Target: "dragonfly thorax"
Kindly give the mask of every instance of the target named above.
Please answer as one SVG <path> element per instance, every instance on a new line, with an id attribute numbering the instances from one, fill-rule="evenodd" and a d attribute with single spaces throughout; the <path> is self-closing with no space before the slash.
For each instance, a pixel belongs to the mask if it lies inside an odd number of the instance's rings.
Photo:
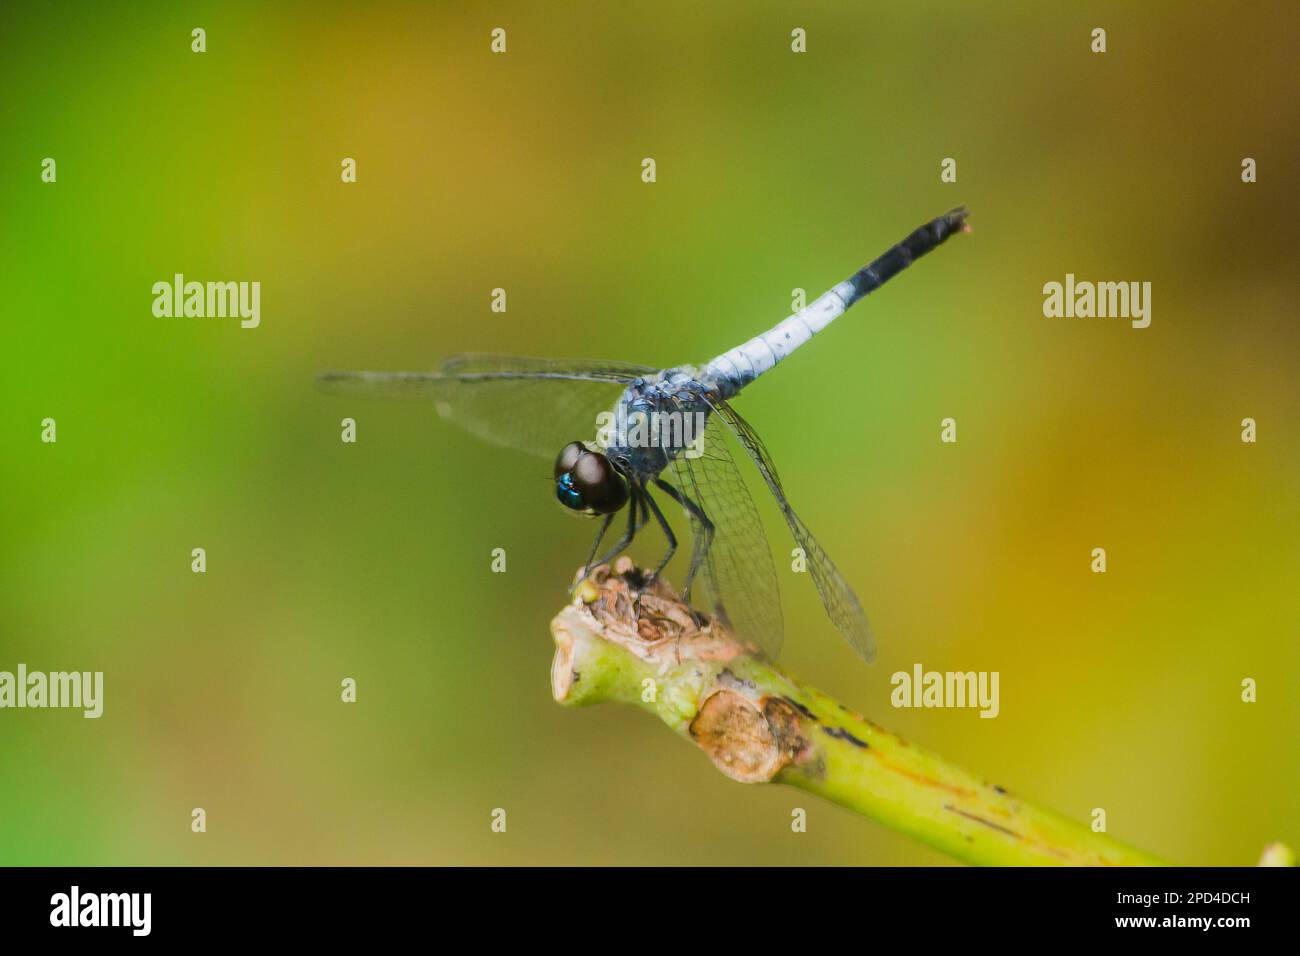
<path id="1" fill-rule="evenodd" d="M 659 475 L 680 455 L 694 456 L 700 454 L 710 411 L 710 389 L 698 379 L 694 368 L 686 366 L 664 371 L 653 377 L 634 380 L 627 386 L 614 409 L 600 426 L 597 441 L 613 464 L 632 480 L 643 483 Z"/>

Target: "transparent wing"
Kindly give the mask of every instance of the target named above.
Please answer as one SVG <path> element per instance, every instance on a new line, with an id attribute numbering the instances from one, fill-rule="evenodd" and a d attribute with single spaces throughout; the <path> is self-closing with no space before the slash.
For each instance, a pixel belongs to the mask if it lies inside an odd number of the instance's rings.
<path id="1" fill-rule="evenodd" d="M 797 543 L 804 551 L 809 569 L 821 600 L 832 622 L 844 638 L 868 664 L 875 659 L 875 645 L 869 623 L 856 595 L 818 542 L 792 509 L 781 486 L 772 458 L 757 435 L 744 419 L 725 401 L 716 400 L 712 403 L 718 416 L 725 422 L 753 460 L 778 503 Z"/>
<path id="2" fill-rule="evenodd" d="M 727 445 L 727 429 L 710 415 L 699 457 L 678 456 L 671 465 L 676 487 L 702 510 L 706 519 L 714 525 L 712 539 L 698 572 L 714 612 L 742 637 L 753 642 L 774 659 L 779 654 L 784 633 L 778 581 L 769 545 L 757 510 Z M 695 548 L 701 548 L 708 536 L 701 518 L 685 509 L 691 523 Z"/>
<path id="3" fill-rule="evenodd" d="M 434 404 L 440 416 L 487 442 L 552 458 L 568 441 L 593 439 L 597 430 L 596 415 L 613 407 L 623 387 L 634 378 L 655 374 L 649 367 L 589 360 L 554 360 L 510 356 L 469 354 L 450 357 L 436 372 L 326 372 L 317 379 L 321 388 L 332 393 L 428 401 Z"/>

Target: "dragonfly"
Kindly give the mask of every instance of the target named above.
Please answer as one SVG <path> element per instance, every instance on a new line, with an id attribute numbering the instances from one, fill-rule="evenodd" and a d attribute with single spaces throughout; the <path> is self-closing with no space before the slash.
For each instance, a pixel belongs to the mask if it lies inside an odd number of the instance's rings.
<path id="1" fill-rule="evenodd" d="M 656 523 L 668 544 L 665 555 L 642 580 L 652 583 L 676 553 L 679 541 L 657 496 L 679 508 L 691 528 L 691 557 L 681 596 L 689 603 L 693 586 L 701 582 L 714 617 L 775 660 L 782 646 L 783 626 L 777 575 L 761 518 L 728 443 L 732 441 L 753 464 L 788 525 L 830 621 L 858 655 L 870 663 L 876 654 L 872 631 L 857 595 L 789 502 L 771 455 L 755 430 L 732 406 L 734 397 L 823 330 L 850 307 L 956 233 L 969 231 L 966 208 L 959 207 L 926 223 L 864 267 L 770 329 L 702 365 L 682 365 L 664 369 L 626 363 L 477 354 L 453 355 L 435 371 L 331 371 L 318 377 L 323 390 L 344 394 L 429 400 L 442 418 L 491 443 L 553 459 L 554 495 L 565 509 L 599 521 L 599 530 L 578 579 L 626 551 L 644 528 Z M 620 515 L 622 532 L 603 554 L 600 549 Z"/>

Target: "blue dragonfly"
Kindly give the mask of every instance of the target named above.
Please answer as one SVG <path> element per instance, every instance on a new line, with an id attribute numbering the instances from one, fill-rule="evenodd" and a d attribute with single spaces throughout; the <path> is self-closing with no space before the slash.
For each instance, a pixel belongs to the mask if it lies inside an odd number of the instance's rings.
<path id="1" fill-rule="evenodd" d="M 854 650 L 869 663 L 876 653 L 871 629 L 857 596 L 788 501 L 772 458 L 758 435 L 730 403 L 739 392 L 825 328 L 851 306 L 957 232 L 968 231 L 966 210 L 960 207 L 928 222 L 863 268 L 769 330 L 699 366 L 685 365 L 662 369 L 624 363 L 475 354 L 453 356 L 434 372 L 368 371 L 326 372 L 319 378 L 323 389 L 334 392 L 431 400 L 440 415 L 485 441 L 554 459 L 555 496 L 566 509 L 599 520 L 599 529 L 582 574 L 621 555 L 652 520 L 662 529 L 668 548 L 649 578 L 659 575 L 678 548 L 678 539 L 653 492 L 679 505 L 692 531 L 692 552 L 682 596 L 688 600 L 697 580 L 702 581 L 715 616 L 774 659 L 781 649 L 783 627 L 776 570 L 759 514 L 728 446 L 728 437 L 751 459 L 788 525 L 831 621 Z M 621 536 L 602 555 L 600 547 L 619 513 L 625 514 Z"/>

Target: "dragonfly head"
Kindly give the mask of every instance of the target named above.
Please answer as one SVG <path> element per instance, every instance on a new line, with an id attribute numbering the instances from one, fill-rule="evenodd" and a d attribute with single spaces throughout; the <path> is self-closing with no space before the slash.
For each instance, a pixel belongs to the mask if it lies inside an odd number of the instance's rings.
<path id="1" fill-rule="evenodd" d="M 558 455 L 555 464 L 556 495 L 561 504 L 573 511 L 591 516 L 612 514 L 618 511 L 627 503 L 629 494 L 626 480 L 604 454 L 589 450 L 583 443 L 574 441 L 565 446 Z"/>

